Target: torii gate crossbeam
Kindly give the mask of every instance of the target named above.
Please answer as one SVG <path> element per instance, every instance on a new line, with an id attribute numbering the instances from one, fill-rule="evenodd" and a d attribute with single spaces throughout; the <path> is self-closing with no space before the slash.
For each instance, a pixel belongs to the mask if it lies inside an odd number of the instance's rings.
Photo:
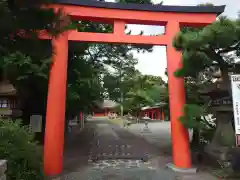
<path id="1" fill-rule="evenodd" d="M 190 26 L 195 27 L 207 25 L 215 21 L 216 17 L 224 11 L 225 6 L 173 6 L 130 4 L 111 3 L 91 1 L 65 0 L 58 0 L 53 4 L 44 7 L 60 9 L 73 18 L 81 20 L 86 20 L 112 23 L 114 27 L 113 33 L 101 33 L 79 32 L 75 30 L 64 32 L 56 38 L 52 39 L 52 45 L 54 49 L 53 59 L 49 80 L 47 107 L 44 152 L 44 169 L 45 175 L 57 175 L 62 172 L 63 164 L 64 127 L 65 115 L 66 85 L 67 77 L 68 45 L 68 41 L 83 41 L 88 42 L 111 43 L 143 44 L 158 45 L 162 45 L 167 47 L 167 65 L 169 88 L 170 116 L 171 118 L 171 129 L 173 160 L 174 167 L 184 169 L 191 168 L 191 156 L 190 152 L 188 131 L 186 130 L 178 119 L 182 115 L 185 102 L 185 95 L 184 82 L 183 78 L 175 78 L 174 73 L 181 65 L 181 52 L 177 52 L 172 45 L 172 40 L 179 31 L 182 26 Z M 165 34 L 158 36 L 149 36 L 127 35 L 124 32 L 126 24 L 141 24 L 164 25 L 166 29 Z M 46 33 L 40 33 L 39 38 L 44 39 L 51 39 Z"/>

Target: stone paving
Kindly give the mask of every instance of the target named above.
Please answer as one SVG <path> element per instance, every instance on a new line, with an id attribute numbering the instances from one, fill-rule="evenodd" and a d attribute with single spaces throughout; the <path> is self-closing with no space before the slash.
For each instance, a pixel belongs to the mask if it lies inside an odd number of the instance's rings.
<path id="1" fill-rule="evenodd" d="M 130 159 L 143 160 L 145 161 L 150 157 L 157 153 L 157 149 L 156 149 L 151 146 L 144 140 L 123 129 L 118 126 L 115 125 L 108 122 L 102 121 L 102 124 L 97 124 L 96 126 L 96 130 L 94 139 L 92 142 L 92 147 L 90 153 L 90 159 L 94 161 L 98 160 L 113 159 Z"/>
<path id="2" fill-rule="evenodd" d="M 70 168 L 59 178 L 62 180 L 195 180 L 214 180 L 216 179 L 206 173 L 190 174 L 182 174 L 176 173 L 164 166 L 172 160 L 167 157 L 161 155 L 160 149 L 156 149 L 156 146 L 152 146 L 141 137 L 133 134 L 126 130 L 110 124 L 104 119 L 98 119 L 86 125 L 92 127 L 88 130 L 95 135 L 91 139 L 91 143 L 84 153 L 80 153 L 80 147 L 85 147 L 86 144 L 78 145 L 78 139 L 82 137 L 80 135 L 71 143 L 78 148 L 69 152 L 70 159 L 75 159 L 73 164 L 74 168 Z M 148 156 L 148 160 L 147 162 L 142 158 L 147 151 Z M 88 134 L 81 138 L 86 138 L 84 142 L 86 143 Z M 90 152 L 88 158 L 86 156 L 86 151 Z M 99 158 L 92 159 L 97 156 Z"/>
<path id="3" fill-rule="evenodd" d="M 104 160 L 93 163 L 92 162 L 93 169 L 102 170 L 106 169 L 111 168 L 118 170 L 119 170 L 127 168 L 127 169 L 134 168 L 141 168 L 150 169 L 152 170 L 157 168 L 155 166 L 149 162 L 144 162 L 140 160 L 125 160 L 119 159 L 117 160 Z"/>
<path id="4" fill-rule="evenodd" d="M 79 172 L 71 173 L 71 178 L 69 175 L 63 179 L 67 180 L 80 180 L 80 175 L 81 179 L 92 180 L 175 180 L 179 177 L 172 173 L 166 169 L 159 169 L 155 166 L 150 163 L 151 162 L 146 163 L 139 160 L 102 160 L 104 161 L 100 161 L 93 163 L 91 163 L 88 168 L 83 171 L 81 171 L 81 174 Z"/>

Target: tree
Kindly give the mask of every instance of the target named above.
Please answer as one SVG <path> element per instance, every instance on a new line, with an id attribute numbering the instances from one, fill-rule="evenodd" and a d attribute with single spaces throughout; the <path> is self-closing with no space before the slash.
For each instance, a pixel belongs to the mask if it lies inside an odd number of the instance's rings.
<path id="1" fill-rule="evenodd" d="M 207 109 L 208 101 L 201 99 L 198 91 L 205 86 L 213 83 L 213 72 L 219 69 L 221 72 L 222 83 L 220 84 L 222 89 L 227 89 L 231 93 L 229 77 L 229 72 L 238 72 L 239 69 L 235 61 L 240 54 L 240 24 L 238 20 L 230 20 L 225 17 L 220 17 L 217 21 L 208 26 L 199 29 L 193 28 L 183 28 L 174 39 L 174 45 L 176 49 L 182 51 L 182 57 L 183 67 L 175 72 L 175 76 L 185 77 L 185 84 L 187 87 L 187 104 L 185 107 L 185 113 L 182 119 L 189 128 L 199 129 L 204 121 L 205 128 L 208 124 L 202 118 Z"/>
<path id="2" fill-rule="evenodd" d="M 52 51 L 50 42 L 37 39 L 37 30 L 45 29 L 55 37 L 61 32 L 71 28 L 80 28 L 81 31 L 96 32 L 107 32 L 112 31 L 112 26 L 108 25 L 97 24 L 93 22 L 76 21 L 71 21 L 63 27 L 57 28 L 63 16 L 60 10 L 56 15 L 52 9 L 41 9 L 40 5 L 44 3 L 48 3 L 47 0 L 40 0 L 32 2 L 24 0 L 20 3 L 16 3 L 12 0 L 5 0 L 0 3 L 0 21 L 1 25 L 0 32 L 0 77 L 9 80 L 16 88 L 20 99 L 24 122 L 28 124 L 29 116 L 33 114 L 40 114 L 45 117 L 48 81 L 48 76 L 50 68 Z M 117 59 L 128 59 L 129 53 L 132 49 L 141 50 L 151 50 L 151 46 L 112 45 L 104 44 L 70 43 L 69 51 L 67 104 L 67 114 L 72 115 L 76 115 L 80 111 L 85 110 L 89 110 L 95 100 L 103 98 L 103 90 L 101 82 L 104 74 L 109 70 L 105 66 L 114 66 L 118 64 Z M 24 38 L 19 34 L 19 30 L 29 34 L 29 38 Z"/>
<path id="3" fill-rule="evenodd" d="M 160 96 L 160 92 L 158 86 L 162 86 L 163 80 L 159 77 L 148 75 L 142 75 L 140 72 L 136 71 L 132 76 L 128 76 L 125 80 L 125 83 L 128 88 L 128 90 L 124 93 L 126 94 L 123 103 L 126 110 L 129 111 L 134 112 L 136 116 L 137 116 L 141 115 L 139 113 L 142 107 L 155 104 L 158 100 L 159 98 L 156 99 L 156 95 L 158 91 L 158 96 Z"/>
<path id="4" fill-rule="evenodd" d="M 196 77 L 202 72 L 207 70 L 211 67 L 219 68 L 221 71 L 224 84 L 229 84 L 228 73 L 230 71 L 235 71 L 238 69 L 234 68 L 235 63 L 235 59 L 240 56 L 240 38 L 239 21 L 234 21 L 230 20 L 225 17 L 220 17 L 219 20 L 206 27 L 202 29 L 189 30 L 180 32 L 176 37 L 174 41 L 174 45 L 177 50 L 182 50 L 183 54 L 182 60 L 183 62 L 183 68 L 178 70 L 176 73 L 177 76 L 182 76 L 186 77 L 188 76 L 192 77 Z"/>
<path id="5" fill-rule="evenodd" d="M 48 2 L 41 0 L 30 2 L 26 0 L 16 3 L 16 1 L 8 0 L 3 0 L 0 4 L 0 21 L 1 25 L 0 32 L 0 79 L 8 79 L 17 89 L 23 108 L 30 110 L 28 111 L 24 111 L 23 116 L 27 116 L 26 120 L 30 118 L 27 112 L 32 111 L 32 113 L 37 111 L 42 112 L 45 101 L 49 68 L 51 51 L 49 48 L 49 43 L 40 41 L 36 38 L 38 29 L 45 29 L 52 35 L 57 34 L 56 29 L 52 25 L 58 23 L 62 15 L 61 12 L 54 13 L 53 9 L 41 9 L 40 4 Z M 18 30 L 23 30 L 31 37 L 27 39 L 21 37 Z M 41 102 L 36 104 L 35 102 Z"/>
<path id="6" fill-rule="evenodd" d="M 68 69 L 69 69 L 68 73 L 67 102 L 67 111 L 66 109 L 67 113 L 68 116 L 72 116 L 78 114 L 80 111 L 89 112 L 95 100 L 100 99 L 98 100 L 102 99 L 103 87 L 102 89 L 100 76 L 101 70 L 98 68 L 94 67 L 91 61 L 86 61 L 80 57 L 75 57 L 76 53 L 70 53 L 69 60 L 70 58 Z"/>
<path id="7" fill-rule="evenodd" d="M 167 96 L 166 87 L 162 85 L 156 84 L 157 85 L 153 85 L 151 88 L 147 89 L 147 94 L 149 94 L 150 98 L 153 99 L 154 103 L 157 103 L 162 102 L 164 97 Z"/>
<path id="8" fill-rule="evenodd" d="M 137 59 L 135 59 L 131 53 L 125 57 L 119 57 L 115 60 L 114 64 L 107 68 L 109 68 L 109 69 L 104 76 L 104 80 L 103 78 L 104 83 L 104 87 L 108 93 L 108 98 L 115 101 L 120 103 L 121 99 L 121 93 L 124 92 L 122 93 L 126 92 L 128 87 L 127 86 L 125 79 L 133 73 L 134 73 L 135 69 L 135 67 L 134 67 L 137 63 L 138 62 Z M 122 95 L 125 96 L 125 94 Z"/>

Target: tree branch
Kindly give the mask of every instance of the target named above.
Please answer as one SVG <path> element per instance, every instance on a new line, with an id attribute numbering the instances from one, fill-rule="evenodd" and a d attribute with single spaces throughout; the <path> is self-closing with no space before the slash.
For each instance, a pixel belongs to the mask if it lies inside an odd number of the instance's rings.
<path id="1" fill-rule="evenodd" d="M 237 47 L 240 46 L 240 41 L 238 41 L 235 45 L 231 46 L 228 47 L 218 51 L 217 54 L 227 53 L 233 51 L 237 50 Z"/>

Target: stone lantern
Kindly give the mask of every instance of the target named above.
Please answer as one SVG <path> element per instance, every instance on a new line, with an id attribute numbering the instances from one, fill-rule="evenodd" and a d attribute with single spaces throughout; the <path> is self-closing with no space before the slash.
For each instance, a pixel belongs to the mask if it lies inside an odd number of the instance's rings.
<path id="1" fill-rule="evenodd" d="M 235 143 L 235 137 L 233 117 L 233 106 L 231 94 L 229 90 L 229 86 L 226 84 L 221 83 L 223 82 L 221 75 L 221 73 L 218 69 L 213 75 L 213 77 L 217 79 L 216 80 L 214 84 L 200 92 L 203 96 L 207 96 L 211 98 L 210 109 L 211 112 L 215 115 L 216 119 L 216 130 L 212 140 L 210 144 L 208 144 L 205 148 L 205 152 L 216 159 L 216 160 L 220 160 L 222 162 L 229 162 L 232 160 L 232 156 L 235 149 L 236 148 Z"/>

